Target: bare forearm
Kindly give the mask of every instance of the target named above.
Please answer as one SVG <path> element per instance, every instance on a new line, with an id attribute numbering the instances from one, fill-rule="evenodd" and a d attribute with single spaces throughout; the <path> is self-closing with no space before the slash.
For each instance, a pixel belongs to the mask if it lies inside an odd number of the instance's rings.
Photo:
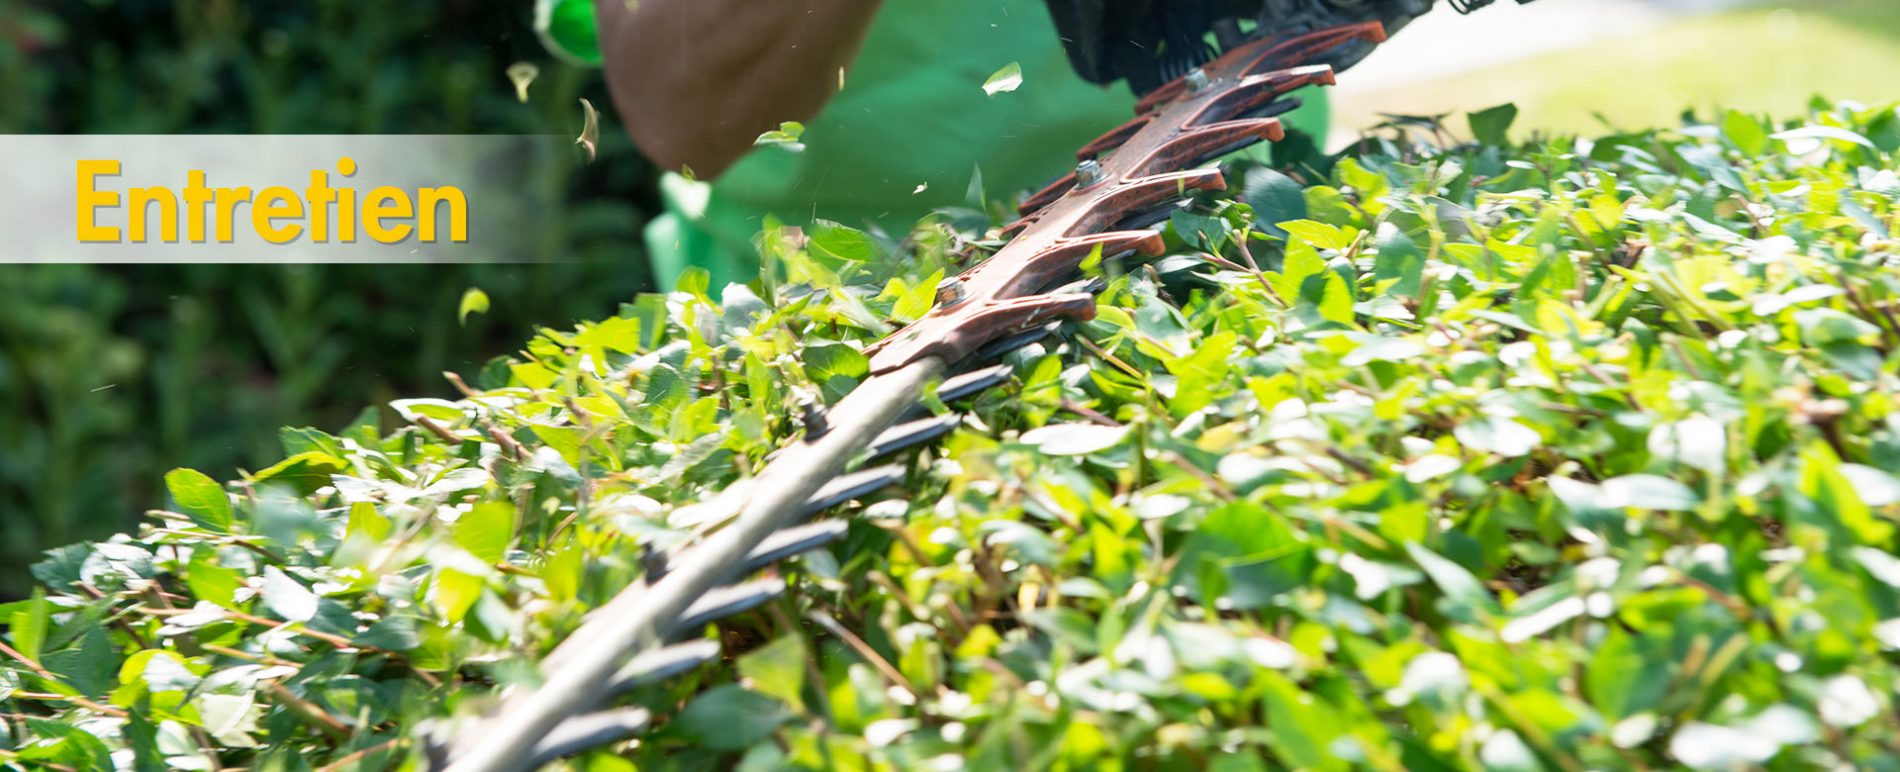
<path id="1" fill-rule="evenodd" d="M 596 0 L 601 44 L 609 87 L 622 120 L 636 143 L 654 161 L 671 170 L 687 165 L 703 176 L 717 176 L 749 148 L 758 135 L 784 121 L 808 121 L 838 89 L 841 70 L 850 63 L 882 0 Z"/>

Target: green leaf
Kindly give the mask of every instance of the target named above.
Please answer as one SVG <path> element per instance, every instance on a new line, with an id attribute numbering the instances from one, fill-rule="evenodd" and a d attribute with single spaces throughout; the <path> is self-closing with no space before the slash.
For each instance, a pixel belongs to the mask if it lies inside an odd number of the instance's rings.
<path id="1" fill-rule="evenodd" d="M 263 712 L 254 693 L 239 694 L 206 694 L 198 697 L 199 712 L 207 732 L 219 743 L 229 746 L 255 745 L 257 741 L 252 735 L 258 731 L 257 720 Z"/>
<path id="2" fill-rule="evenodd" d="M 581 463 L 581 453 L 587 431 L 577 426 L 555 426 L 536 422 L 529 427 L 535 437 L 558 453 L 568 465 L 578 467 Z"/>
<path id="3" fill-rule="evenodd" d="M 210 548 L 201 548 L 195 551 L 187 568 L 186 581 L 187 586 L 194 597 L 228 608 L 236 608 L 235 596 L 239 587 L 243 585 L 243 579 L 238 571 L 220 566 L 213 562 L 214 556 Z"/>
<path id="4" fill-rule="evenodd" d="M 1896 529 L 1891 523 L 1877 516 L 1857 491 L 1853 483 L 1843 472 L 1837 456 L 1825 445 L 1817 443 L 1802 451 L 1801 491 L 1816 502 L 1824 513 L 1855 541 L 1864 544 L 1889 545 Z"/>
<path id="5" fill-rule="evenodd" d="M 421 639 L 416 618 L 408 616 L 392 615 L 377 621 L 355 639 L 359 645 L 397 652 L 408 652 L 421 646 Z"/>
<path id="6" fill-rule="evenodd" d="M 1617 477 L 1604 481 L 1601 485 L 1603 506 L 1607 508 L 1632 508 L 1665 511 L 1691 511 L 1700 504 L 1700 497 L 1691 489 L 1679 482 L 1665 477 L 1647 474 L 1636 474 Z"/>
<path id="7" fill-rule="evenodd" d="M 488 295 L 482 290 L 478 288 L 468 288 L 461 297 L 458 309 L 458 321 L 465 326 L 469 314 L 486 314 L 490 309 L 490 300 Z"/>
<path id="8" fill-rule="evenodd" d="M 993 96 L 999 93 L 1013 92 L 1021 86 L 1023 81 L 1022 69 L 1018 62 L 1011 62 L 991 75 L 984 83 L 982 87 L 986 95 Z"/>
<path id="9" fill-rule="evenodd" d="M 178 653 L 161 649 L 145 649 L 134 654 L 123 663 L 118 672 L 119 681 L 127 684 L 138 683 L 153 693 L 183 691 L 189 691 L 200 683 L 202 669 L 189 663 Z"/>
<path id="10" fill-rule="evenodd" d="M 43 761 L 62 764 L 73 769 L 98 770 L 114 768 L 110 748 L 94 733 L 65 722 L 39 718 L 27 718 L 22 722 L 31 736 L 48 740 L 40 744 L 26 747 L 17 752 L 17 758 L 29 761 Z"/>
<path id="11" fill-rule="evenodd" d="M 345 456 L 347 452 L 337 437 L 310 427 L 286 427 L 279 430 L 279 441 L 288 457 L 308 452 L 320 452 L 338 458 Z"/>
<path id="12" fill-rule="evenodd" d="M 45 654 L 42 665 L 59 677 L 61 682 L 83 695 L 96 697 L 103 696 L 111 690 L 113 676 L 118 666 L 118 650 L 111 642 L 103 626 L 93 626 L 80 636 L 77 646 Z"/>
<path id="13" fill-rule="evenodd" d="M 232 510 L 229 498 L 220 485 L 204 474 L 191 469 L 179 468 L 171 471 L 165 477 L 165 484 L 173 500 L 182 513 L 188 516 L 200 527 L 216 533 L 228 533 L 232 522 Z"/>
<path id="14" fill-rule="evenodd" d="M 754 140 L 754 146 L 775 146 L 790 152 L 802 152 L 806 146 L 800 141 L 805 130 L 805 126 L 801 123 L 795 122 L 782 122 L 777 130 L 764 132 Z"/>
<path id="15" fill-rule="evenodd" d="M 1212 249 L 1215 244 L 1221 243 L 1227 232 L 1227 221 L 1220 217 L 1198 214 L 1185 210 L 1177 210 L 1170 214 L 1170 229 L 1189 246 L 1198 249 Z"/>
<path id="16" fill-rule="evenodd" d="M 331 484 L 331 477 L 346 470 L 347 462 L 326 452 L 310 451 L 296 454 L 255 474 L 253 479 L 256 484 L 279 484 L 289 487 L 301 495 L 309 495 L 321 488 Z"/>
<path id="17" fill-rule="evenodd" d="M 1277 274 L 1269 274 L 1270 282 L 1279 298 L 1290 304 L 1295 304 L 1299 301 L 1306 280 L 1326 270 L 1326 264 L 1312 245 L 1303 240 L 1289 242 L 1281 272 Z"/>
<path id="18" fill-rule="evenodd" d="M 571 601 L 578 595 L 586 568 L 585 563 L 587 557 L 582 546 L 570 539 L 567 545 L 549 553 L 539 573 L 551 597 L 558 601 Z"/>
<path id="19" fill-rule="evenodd" d="M 540 73 L 539 66 L 531 62 L 522 61 L 513 63 L 507 67 L 504 73 L 515 88 L 517 101 L 526 105 L 529 99 L 529 89 Z"/>
<path id="20" fill-rule="evenodd" d="M 1318 249 L 1342 250 L 1349 246 L 1351 242 L 1342 229 L 1336 226 L 1310 220 L 1296 220 L 1277 224 L 1279 228 L 1287 232 L 1294 238 L 1307 243 Z"/>
<path id="21" fill-rule="evenodd" d="M 319 604 L 319 597 L 309 589 L 274 566 L 266 566 L 264 573 L 264 582 L 260 597 L 266 608 L 283 619 L 294 622 L 308 622 L 316 616 Z"/>
<path id="22" fill-rule="evenodd" d="M 485 586 L 483 578 L 445 567 L 436 575 L 432 599 L 433 605 L 441 615 L 451 623 L 460 623 L 469 610 L 481 596 Z"/>
<path id="23" fill-rule="evenodd" d="M 1802 340 L 1809 345 L 1820 346 L 1836 343 L 1854 343 L 1866 341 L 1880 334 L 1880 328 L 1866 321 L 1831 308 L 1815 308 L 1795 312 L 1794 318 L 1801 332 Z"/>
<path id="24" fill-rule="evenodd" d="M 1282 173 L 1266 167 L 1248 169 L 1245 175 L 1242 189 L 1244 199 L 1253 209 L 1255 227 L 1272 236 L 1284 237 L 1287 233 L 1276 223 L 1303 220 L 1308 216 L 1307 205 L 1303 188 L 1299 182 Z"/>
<path id="25" fill-rule="evenodd" d="M 345 529 L 346 538 L 360 537 L 372 542 L 381 542 L 390 537 L 393 530 L 393 524 L 390 519 L 380 514 L 371 502 L 358 502 L 351 505 Z"/>
<path id="26" fill-rule="evenodd" d="M 1508 144 L 1508 132 L 1517 119 L 1519 111 L 1515 104 L 1505 104 L 1469 114 L 1468 119 L 1473 136 L 1482 144 L 1493 146 L 1504 146 Z"/>
<path id="27" fill-rule="evenodd" d="M 738 660 L 738 669 L 752 690 L 777 699 L 798 711 L 805 710 L 803 695 L 807 663 L 810 658 L 802 637 L 798 635 L 787 635 L 742 657 Z"/>
<path id="28" fill-rule="evenodd" d="M 1396 279 L 1389 289 L 1390 294 L 1400 297 L 1416 297 L 1422 284 L 1426 264 L 1425 257 L 1414 240 L 1402 232 L 1395 229 L 1390 233 L 1383 236 L 1377 241 L 1377 251 L 1374 262 L 1374 278 L 1382 284 Z"/>
<path id="29" fill-rule="evenodd" d="M 1053 641 L 1073 648 L 1081 654 L 1092 654 L 1100 650 L 1096 627 L 1091 617 L 1074 609 L 1056 608 L 1052 609 L 1038 609 L 1024 614 L 1024 621 L 1050 637 Z"/>
<path id="30" fill-rule="evenodd" d="M 1460 424 L 1454 431 L 1455 436 L 1461 444 L 1470 449 L 1482 452 L 1492 453 L 1509 458 L 1524 456 L 1536 449 L 1542 442 L 1542 437 L 1537 431 L 1516 420 L 1499 416 L 1485 416 Z"/>
<path id="31" fill-rule="evenodd" d="M 1384 199 L 1391 191 L 1391 182 L 1382 174 L 1365 167 L 1357 159 L 1347 157 L 1341 159 L 1335 169 L 1335 175 L 1342 185 L 1353 190 L 1361 208 L 1368 214 L 1376 215 L 1385 210 L 1388 206 Z"/>
<path id="32" fill-rule="evenodd" d="M 1352 325 L 1356 318 L 1353 310 L 1354 298 L 1353 291 L 1344 278 L 1337 272 L 1327 271 L 1325 275 L 1325 283 L 1318 308 L 1322 319 L 1342 325 Z"/>
<path id="33" fill-rule="evenodd" d="M 505 558 L 507 549 L 514 539 L 516 524 L 517 509 L 513 504 L 505 501 L 484 501 L 477 504 L 455 521 L 453 532 L 454 542 L 484 563 L 491 565 L 501 563 Z"/>
<path id="34" fill-rule="evenodd" d="M 584 330 L 573 338 L 573 345 L 593 358 L 598 366 L 605 365 L 608 351 L 626 354 L 636 353 L 642 350 L 641 335 L 641 322 L 637 319 L 617 316 L 586 325 Z"/>
<path id="35" fill-rule="evenodd" d="M 1849 143 L 1876 150 L 1877 146 L 1865 136 L 1843 128 L 1828 126 L 1811 125 L 1774 134 L 1772 138 L 1791 145 L 1791 149 L 1798 153 L 1806 152 L 1802 147 L 1807 143 L 1817 144 L 1822 140 L 1828 140 Z"/>
<path id="36" fill-rule="evenodd" d="M 1722 130 L 1724 138 L 1746 155 L 1757 156 L 1767 151 L 1770 139 L 1768 131 L 1759 120 L 1739 111 L 1731 110 L 1725 114 Z"/>
<path id="37" fill-rule="evenodd" d="M 869 359 L 858 349 L 842 343 L 814 345 L 804 350 L 804 367 L 806 375 L 821 388 L 827 401 L 833 403 L 854 388 L 869 372 Z"/>
<path id="38" fill-rule="evenodd" d="M 1654 656 L 1659 652 L 1645 651 L 1643 639 L 1613 625 L 1591 656 L 1587 672 L 1586 690 L 1594 706 L 1605 712 L 1607 718 L 1615 720 L 1653 709 L 1667 692 L 1669 662 L 1666 658 Z"/>
<path id="39" fill-rule="evenodd" d="M 1262 698 L 1266 708 L 1266 722 L 1269 745 L 1278 757 L 1291 768 L 1322 770 L 1339 770 L 1348 768 L 1347 763 L 1331 750 L 1335 738 L 1339 736 L 1346 725 L 1334 711 L 1319 701 L 1315 695 L 1305 692 L 1282 676 L 1268 671 L 1256 671 L 1256 678 L 1262 686 Z"/>
<path id="40" fill-rule="evenodd" d="M 1461 565 L 1441 556 L 1418 543 L 1407 543 L 1405 547 L 1406 551 L 1443 594 L 1438 607 L 1447 615 L 1460 621 L 1475 622 L 1488 615 L 1495 616 L 1500 612 L 1495 598 L 1475 576 Z"/>
<path id="41" fill-rule="evenodd" d="M 714 750 L 741 750 L 765 738 L 790 716 L 782 703 L 765 695 L 726 683 L 707 691 L 694 698 L 672 723 L 671 728 L 699 746 Z"/>
<path id="42" fill-rule="evenodd" d="M 129 713 L 127 725 L 123 732 L 131 751 L 133 772 L 164 772 L 168 769 L 163 753 L 158 746 L 157 727 L 143 711 L 135 710 Z"/>
<path id="43" fill-rule="evenodd" d="M 1077 456 L 1098 453 L 1119 445 L 1130 433 L 1126 427 L 1103 426 L 1094 424 L 1055 424 L 1038 428 L 1024 433 L 1020 438 L 1022 442 L 1036 446 L 1042 454 L 1057 456 Z"/>
<path id="44" fill-rule="evenodd" d="M 9 621 L 9 630 L 11 634 L 13 647 L 30 660 L 38 660 L 48 632 L 51 604 L 46 600 L 43 589 L 35 588 L 33 596 L 25 609 L 14 611 Z"/>
<path id="45" fill-rule="evenodd" d="M 864 232 L 830 221 L 820 220 L 813 223 L 808 232 L 807 248 L 815 256 L 827 261 L 834 269 L 846 263 L 861 263 L 873 260 L 878 256 L 878 250 L 874 241 Z"/>

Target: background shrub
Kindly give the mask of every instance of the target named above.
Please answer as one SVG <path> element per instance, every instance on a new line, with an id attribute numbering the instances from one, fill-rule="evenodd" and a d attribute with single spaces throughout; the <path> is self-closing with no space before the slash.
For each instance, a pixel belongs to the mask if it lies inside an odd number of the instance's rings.
<path id="1" fill-rule="evenodd" d="M 442 370 L 466 368 L 504 350 L 532 325 L 597 316 L 651 285 L 638 233 L 654 203 L 647 166 L 617 129 L 602 131 L 602 157 L 573 178 L 546 181 L 571 191 L 569 208 L 543 228 L 545 252 L 563 261 L 481 266 L 98 266 L 0 265 L 0 565 L 0 597 L 18 597 L 29 582 L 21 566 L 45 548 L 130 528 L 137 513 L 158 498 L 161 472 L 182 463 L 225 475 L 272 461 L 275 428 L 290 422 L 342 427 L 370 400 L 440 390 Z M 0 20 L 0 133 L 579 133 L 579 97 L 608 104 L 594 74 L 549 59 L 529 28 L 530 3 L 451 0 L 261 4 L 207 0 L 11 3 Z M 473 285 L 493 298 L 492 313 L 454 325 L 459 297 Z M 522 105 L 503 70 L 524 59 L 542 68 Z"/>

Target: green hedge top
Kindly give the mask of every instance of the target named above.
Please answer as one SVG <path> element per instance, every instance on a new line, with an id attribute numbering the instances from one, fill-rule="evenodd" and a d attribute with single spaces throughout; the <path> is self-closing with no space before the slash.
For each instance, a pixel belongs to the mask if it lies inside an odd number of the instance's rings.
<path id="1" fill-rule="evenodd" d="M 791 591 L 771 605 L 704 630 L 728 655 L 712 666 L 626 695 L 660 718 L 644 737 L 570 761 L 576 768 L 1177 768 L 1588 769 L 1631 766 L 1900 766 L 1894 650 L 1900 649 L 1900 432 L 1894 398 L 1900 332 L 1895 109 L 1845 105 L 1781 126 L 1740 115 L 1679 130 L 1505 146 L 1508 112 L 1473 117 L 1482 143 L 1445 151 L 1399 139 L 1370 140 L 1350 158 L 1233 170 L 1234 187 L 1171 218 L 1172 256 L 1150 264 L 1092 266 L 1108 280 L 1096 319 L 1008 357 L 1013 383 L 952 408 L 966 418 L 938 447 L 910 455 L 906 491 L 848 506 L 849 538 L 776 569 Z M 834 400 L 865 375 L 864 343 L 926 311 L 936 279 L 987 252 L 982 212 L 926 220 L 900 243 L 836 226 L 769 231 L 761 246 L 775 280 L 712 300 L 702 278 L 570 331 L 544 330 L 518 355 L 457 384 L 461 398 L 398 401 L 409 426 L 284 431 L 285 461 L 226 486 L 187 469 L 166 477 L 173 503 L 138 534 L 57 551 L 35 569 L 45 594 L 0 609 L 10 628 L 0 667 L 0 758 L 19 766 L 298 769 L 417 761 L 423 737 L 465 726 L 509 686 L 533 684 L 537 661 L 589 611 L 642 574 L 643 556 L 693 537 L 694 503 L 748 473 L 796 434 L 801 401 Z"/>

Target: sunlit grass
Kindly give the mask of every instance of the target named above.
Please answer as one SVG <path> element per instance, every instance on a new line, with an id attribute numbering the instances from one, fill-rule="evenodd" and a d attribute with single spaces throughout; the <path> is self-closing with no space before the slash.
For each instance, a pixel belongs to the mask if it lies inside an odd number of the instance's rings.
<path id="1" fill-rule="evenodd" d="M 1805 3 L 1776 3 L 1675 22 L 1657 29 L 1446 79 L 1373 93 L 1336 105 L 1337 125 L 1348 130 L 1378 124 L 1381 113 L 1426 115 L 1463 112 L 1515 101 L 1522 109 L 1519 129 L 1601 134 L 1607 124 L 1620 130 L 1673 123 L 1686 107 L 1706 115 L 1717 108 L 1795 116 L 1814 95 L 1874 102 L 1900 98 L 1900 4 L 1889 0 L 1819 0 Z"/>

